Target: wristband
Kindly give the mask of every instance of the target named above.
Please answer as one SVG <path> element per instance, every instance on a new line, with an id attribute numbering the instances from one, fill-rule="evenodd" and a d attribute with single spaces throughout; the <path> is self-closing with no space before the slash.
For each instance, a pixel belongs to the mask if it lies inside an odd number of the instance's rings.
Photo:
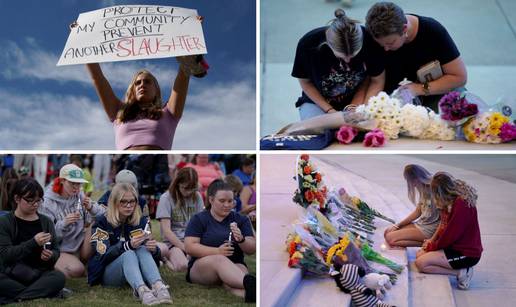
<path id="1" fill-rule="evenodd" d="M 245 240 L 245 236 L 243 236 L 243 239 L 239 241 L 236 241 L 236 243 L 240 244 L 244 242 L 245 242 L 246 238 Z"/>
<path id="2" fill-rule="evenodd" d="M 430 86 L 428 81 L 424 83 L 422 87 L 423 91 L 425 96 L 428 96 L 430 93 Z"/>

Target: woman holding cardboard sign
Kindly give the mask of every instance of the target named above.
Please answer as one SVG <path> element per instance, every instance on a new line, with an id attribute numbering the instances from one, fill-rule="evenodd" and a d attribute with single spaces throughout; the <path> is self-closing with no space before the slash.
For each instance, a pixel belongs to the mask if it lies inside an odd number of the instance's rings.
<path id="1" fill-rule="evenodd" d="M 177 58 L 181 64 L 167 104 L 163 107 L 160 89 L 157 80 L 150 72 L 143 70 L 137 72 L 127 90 L 123 102 L 116 97 L 109 83 L 103 74 L 99 63 L 87 64 L 88 69 L 94 85 L 106 113 L 113 124 L 115 132 L 116 149 L 121 150 L 167 150 L 171 148 L 175 131 L 184 109 L 188 88 L 190 74 L 200 78 L 206 75 L 207 65 L 201 56 L 186 56 Z"/>
<path id="2" fill-rule="evenodd" d="M 149 71 L 143 70 L 138 71 L 133 78 L 126 92 L 123 102 L 115 95 L 110 84 L 104 75 L 98 63 L 86 64 L 98 95 L 106 113 L 114 126 L 116 147 L 119 150 L 167 150 L 171 149 L 175 132 L 184 109 L 189 83 L 190 75 L 200 78 L 205 76 L 209 67 L 202 55 L 176 57 L 180 65 L 168 102 L 163 106 L 160 88 L 156 78 Z M 197 18 L 202 22 L 202 16 Z"/>
<path id="3" fill-rule="evenodd" d="M 143 305 L 152 305 L 172 302 L 167 286 L 163 282 L 159 272 L 157 264 L 162 256 L 156 242 L 151 236 L 150 231 L 146 231 L 147 218 L 143 217 L 138 202 L 138 194 L 132 185 L 127 183 L 119 183 L 114 186 L 108 202 L 108 209 L 105 215 L 98 216 L 92 231 L 91 243 L 96 252 L 88 263 L 88 284 L 93 285 L 100 284 L 110 287 L 119 287 L 129 284 L 138 298 L 142 300 Z"/>

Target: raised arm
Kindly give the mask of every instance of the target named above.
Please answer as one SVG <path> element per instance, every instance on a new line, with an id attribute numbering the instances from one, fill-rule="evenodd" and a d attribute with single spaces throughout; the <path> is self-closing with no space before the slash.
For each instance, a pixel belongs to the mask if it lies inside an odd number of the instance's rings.
<path id="1" fill-rule="evenodd" d="M 170 97 L 167 103 L 167 106 L 172 115 L 178 119 L 182 117 L 187 95 L 190 76 L 186 73 L 185 73 L 183 65 L 180 65 L 178 73 L 175 80 L 172 88 Z"/>
<path id="2" fill-rule="evenodd" d="M 105 77 L 98 63 L 90 63 L 86 65 L 94 85 L 97 93 L 107 115 L 111 121 L 114 121 L 117 113 L 122 104 L 122 102 L 118 99 L 113 91 L 111 86 L 108 81 Z"/>

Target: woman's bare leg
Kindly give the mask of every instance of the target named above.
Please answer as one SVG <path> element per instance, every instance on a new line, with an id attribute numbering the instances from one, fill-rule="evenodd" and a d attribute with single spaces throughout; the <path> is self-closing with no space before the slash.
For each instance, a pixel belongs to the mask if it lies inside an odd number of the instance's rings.
<path id="1" fill-rule="evenodd" d="M 409 224 L 401 228 L 401 229 L 390 232 L 385 235 L 385 239 L 387 243 L 391 246 L 398 246 L 402 247 L 415 246 L 421 246 L 424 240 L 428 238 L 413 224 Z"/>
<path id="2" fill-rule="evenodd" d="M 416 266 L 420 272 L 432 274 L 436 274 L 451 275 L 458 276 L 460 270 L 454 270 L 450 265 L 445 255 L 443 250 L 427 252 L 418 257 L 415 262 Z"/>
<path id="3" fill-rule="evenodd" d="M 211 255 L 209 256 L 203 257 L 195 261 L 190 271 L 190 279 L 195 283 L 206 285 L 213 285 L 222 283 L 231 288 L 238 289 L 244 289 L 243 279 L 246 274 L 241 268 L 226 257 L 221 255 Z"/>
<path id="4" fill-rule="evenodd" d="M 188 260 L 182 250 L 176 247 L 172 247 L 170 250 L 165 243 L 158 242 L 158 246 L 162 253 L 162 258 L 165 263 L 169 269 L 175 272 L 186 272 L 188 265 Z"/>
<path id="5" fill-rule="evenodd" d="M 55 269 L 60 271 L 64 274 L 66 278 L 73 278 L 80 277 L 84 276 L 85 271 L 85 267 L 83 263 L 75 256 L 69 253 L 61 252 L 60 256 L 57 261 L 55 265 Z"/>
<path id="6" fill-rule="evenodd" d="M 233 295 L 241 297 L 245 297 L 245 289 L 233 288 L 227 285 L 228 284 L 223 284 L 224 288 L 233 294 Z M 236 264 L 244 274 L 246 274 L 248 273 L 248 269 L 242 264 Z"/>

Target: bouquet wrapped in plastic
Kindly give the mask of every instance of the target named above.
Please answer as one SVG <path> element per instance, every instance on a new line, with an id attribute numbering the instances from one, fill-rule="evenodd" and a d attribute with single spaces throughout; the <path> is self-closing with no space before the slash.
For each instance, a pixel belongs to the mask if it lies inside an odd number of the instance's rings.
<path id="1" fill-rule="evenodd" d="M 384 92 L 380 92 L 379 94 L 370 98 L 366 104 L 359 105 L 354 112 L 361 114 L 365 114 L 368 118 L 376 120 L 378 123 L 377 127 L 390 139 L 397 139 L 401 128 L 401 121 L 400 117 L 401 109 L 400 101 L 398 99 L 392 98 Z"/>
<path id="2" fill-rule="evenodd" d="M 371 207 L 366 203 L 357 197 L 353 197 L 349 196 L 344 188 L 339 189 L 339 197 L 342 202 L 350 208 L 360 212 L 362 218 L 371 220 L 375 217 L 377 217 L 384 220 L 394 224 L 396 222 L 391 218 L 387 217 L 378 211 Z"/>
<path id="3" fill-rule="evenodd" d="M 304 231 L 297 231 L 289 235 L 286 242 L 289 255 L 289 259 L 288 266 L 294 268 L 299 268 L 305 271 L 313 274 L 322 276 L 328 274 L 329 266 L 325 264 L 320 248 L 315 241 L 310 239 L 308 233 Z"/>
<path id="4" fill-rule="evenodd" d="M 332 224 L 336 227 L 339 232 L 349 231 L 356 236 L 360 236 L 367 239 L 368 241 L 372 243 L 368 238 L 369 236 L 373 234 L 376 229 L 374 223 L 374 219 L 370 216 L 363 215 L 360 211 L 355 210 L 345 205 L 339 200 L 338 195 L 333 191 L 329 196 L 327 204 L 328 206 L 328 210 L 326 216 Z"/>
<path id="5" fill-rule="evenodd" d="M 386 258 L 377 252 L 373 250 L 371 246 L 367 243 L 362 243 L 358 241 L 357 240 L 357 245 L 359 245 L 361 250 L 361 252 L 365 259 L 387 266 L 389 268 L 393 271 L 399 274 L 403 271 L 404 267 L 401 265 L 387 258 Z"/>
<path id="6" fill-rule="evenodd" d="M 512 140 L 512 133 L 506 133 L 509 131 L 513 131 L 514 125 L 510 123 L 509 118 L 498 112 L 484 112 L 469 120 L 464 124 L 463 129 L 464 134 L 467 141 L 477 143 L 495 144 Z"/>
<path id="7" fill-rule="evenodd" d="M 440 112 L 441 118 L 459 125 L 462 124 L 461 121 L 475 115 L 479 113 L 478 107 L 476 103 L 471 103 L 466 97 L 466 93 L 463 93 L 455 91 L 452 91 L 447 94 L 443 96 L 440 100 L 438 104 Z"/>
<path id="8" fill-rule="evenodd" d="M 302 155 L 298 158 L 297 165 L 297 171 L 296 178 L 299 185 L 294 194 L 293 201 L 305 208 L 311 206 L 317 208 L 323 212 L 326 208 L 326 197 L 327 189 L 322 180 L 322 174 L 318 172 L 309 160 L 309 155 Z"/>

